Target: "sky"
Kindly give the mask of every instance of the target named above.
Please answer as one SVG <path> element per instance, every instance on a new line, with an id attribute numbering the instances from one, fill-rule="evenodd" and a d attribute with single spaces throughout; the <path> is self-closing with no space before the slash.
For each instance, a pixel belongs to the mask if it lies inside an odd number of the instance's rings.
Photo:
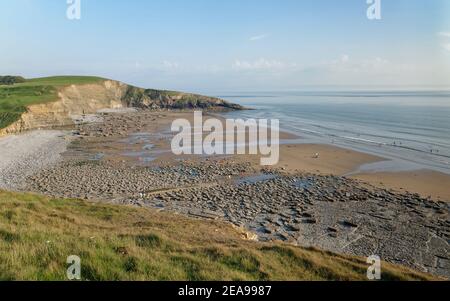
<path id="1" fill-rule="evenodd" d="M 435 88 L 450 87 L 450 0 L 381 0 L 381 20 L 369 20 L 367 16 L 367 0 L 103 0 L 81 0 L 80 20 L 70 20 L 67 16 L 68 0 L 0 0 L 0 74 L 10 74 L 34 77 L 57 75 L 95 75 L 119 80 L 142 87 L 200 92 L 275 91 L 308 89 L 393 88 Z"/>

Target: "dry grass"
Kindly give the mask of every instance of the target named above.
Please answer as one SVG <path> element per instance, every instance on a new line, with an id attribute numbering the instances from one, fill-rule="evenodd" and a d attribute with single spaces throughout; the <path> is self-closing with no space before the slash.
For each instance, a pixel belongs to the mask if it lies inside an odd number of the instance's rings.
<path id="1" fill-rule="evenodd" d="M 177 215 L 136 208 L 89 203 L 84 201 L 51 199 L 29 194 L 19 194 L 0 191 L 0 280 L 65 280 L 67 267 L 66 260 L 69 255 L 78 255 L 82 261 L 82 276 L 84 280 L 366 280 L 366 264 L 364 259 L 348 256 L 343 256 L 311 249 L 296 248 L 282 244 L 264 244 L 242 240 L 242 233 L 224 223 L 189 219 Z M 383 264 L 383 280 L 432 280 L 431 276 L 388 264 Z"/>

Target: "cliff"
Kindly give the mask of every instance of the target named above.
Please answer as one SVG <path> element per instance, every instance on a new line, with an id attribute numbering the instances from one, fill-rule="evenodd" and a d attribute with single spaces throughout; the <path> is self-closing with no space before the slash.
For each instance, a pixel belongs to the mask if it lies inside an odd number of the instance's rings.
<path id="1" fill-rule="evenodd" d="M 188 93 L 137 88 L 117 81 L 109 80 L 102 80 L 91 83 L 65 85 L 56 89 L 55 100 L 32 104 L 24 106 L 23 113 L 19 113 L 17 119 L 0 130 L 0 136 L 22 132 L 28 130 L 73 124 L 72 116 L 84 114 L 92 114 L 102 109 L 135 108 L 153 110 L 190 109 L 213 110 L 239 110 L 243 108 L 238 105 L 229 103 L 221 99 Z M 8 116 L 8 112 L 3 112 L 4 116 Z M 5 103 L 7 99 L 0 100 Z"/>

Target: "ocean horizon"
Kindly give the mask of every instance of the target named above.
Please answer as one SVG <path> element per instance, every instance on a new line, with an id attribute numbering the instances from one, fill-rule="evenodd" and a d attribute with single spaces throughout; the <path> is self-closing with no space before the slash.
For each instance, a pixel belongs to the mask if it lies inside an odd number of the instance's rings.
<path id="1" fill-rule="evenodd" d="M 450 174 L 450 91 L 365 91 L 311 91 L 223 93 L 216 96 L 252 109 L 247 111 L 225 113 L 232 118 L 256 118 L 279 119 L 281 130 L 301 136 L 296 143 L 311 143 L 330 144 L 379 156 L 387 159 L 387 161 L 361 166 L 359 172 L 405 171 L 427 169 Z"/>

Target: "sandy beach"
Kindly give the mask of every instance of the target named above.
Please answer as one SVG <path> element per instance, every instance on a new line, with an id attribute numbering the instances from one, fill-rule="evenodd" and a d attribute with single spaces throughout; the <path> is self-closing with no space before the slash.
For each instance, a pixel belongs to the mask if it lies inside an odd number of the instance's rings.
<path id="1" fill-rule="evenodd" d="M 358 167 L 364 164 L 378 162 L 387 160 L 383 158 L 330 145 L 306 144 L 298 144 L 294 145 L 280 145 L 280 162 L 275 166 L 283 169 L 288 172 L 307 172 L 321 174 L 329 174 L 342 176 L 350 173 L 349 177 L 355 179 L 363 181 L 377 187 L 391 189 L 401 192 L 408 192 L 417 193 L 426 198 L 430 197 L 437 200 L 446 201 L 450 201 L 450 175 L 428 170 L 422 170 L 402 172 L 388 172 L 356 173 Z M 244 156 L 236 159 L 246 162 L 251 162 L 256 165 L 259 163 L 259 156 Z"/>
<path id="2" fill-rule="evenodd" d="M 375 186 L 382 187 L 399 191 L 407 191 L 420 194 L 421 196 L 443 201 L 450 202 L 450 176 L 442 173 L 426 170 L 417 170 L 419 171 L 381 173 L 363 174 L 359 174 L 351 177 L 370 183 Z"/>

